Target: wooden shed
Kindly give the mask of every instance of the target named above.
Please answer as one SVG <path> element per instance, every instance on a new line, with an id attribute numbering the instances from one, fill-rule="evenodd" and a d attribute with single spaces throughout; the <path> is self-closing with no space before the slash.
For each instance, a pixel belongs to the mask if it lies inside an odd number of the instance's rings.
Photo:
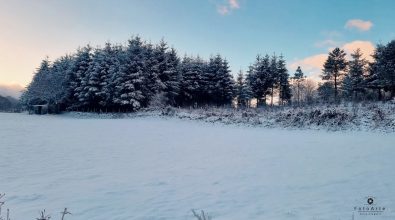
<path id="1" fill-rule="evenodd" d="M 48 104 L 44 104 L 40 105 L 32 105 L 33 109 L 32 108 L 33 112 L 32 113 L 40 115 L 44 114 L 48 114 Z"/>

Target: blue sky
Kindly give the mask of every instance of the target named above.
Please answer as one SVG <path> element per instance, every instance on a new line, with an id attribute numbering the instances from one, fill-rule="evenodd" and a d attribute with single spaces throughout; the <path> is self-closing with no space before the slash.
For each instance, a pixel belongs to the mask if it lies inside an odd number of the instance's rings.
<path id="1" fill-rule="evenodd" d="M 15 84 L 24 86 L 30 82 L 33 72 L 43 58 L 48 55 L 52 60 L 85 44 L 102 45 L 107 41 L 123 43 L 133 34 L 138 34 L 145 39 L 157 42 L 163 37 L 179 51 L 180 55 L 187 53 L 207 58 L 212 54 L 220 53 L 228 59 L 234 73 L 240 69 L 246 70 L 258 53 L 283 54 L 287 61 L 291 74 L 299 64 L 311 77 L 317 77 L 320 71 L 320 66 L 328 50 L 336 46 L 345 48 L 348 52 L 362 46 L 364 53 L 370 53 L 374 45 L 380 42 L 385 43 L 395 38 L 395 12 L 395 1 L 387 0 L 239 0 L 89 0 L 0 0 L 0 25 L 2 32 L 0 36 L 0 85 Z"/>

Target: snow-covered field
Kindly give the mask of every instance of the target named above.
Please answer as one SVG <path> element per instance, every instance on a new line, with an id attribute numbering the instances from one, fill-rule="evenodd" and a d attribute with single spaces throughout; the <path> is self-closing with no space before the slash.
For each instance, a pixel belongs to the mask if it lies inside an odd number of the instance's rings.
<path id="1" fill-rule="evenodd" d="M 59 219 L 62 208 L 67 207 L 74 214 L 65 218 L 75 220 L 158 219 L 181 220 L 193 219 L 190 209 L 202 209 L 210 213 L 214 220 L 267 219 L 351 219 L 354 207 L 366 205 L 365 196 L 374 196 L 376 205 L 387 207 L 382 216 L 371 216 L 371 219 L 395 219 L 395 135 L 391 133 L 369 132 L 332 132 L 308 130 L 304 131 L 216 124 L 170 118 L 148 117 L 116 119 L 80 119 L 69 115 L 45 116 L 0 113 L 0 192 L 6 192 L 6 208 L 10 208 L 12 220 L 31 220 L 38 216 L 38 211 L 45 208 L 54 219 Z M 354 219 L 369 219 L 356 213 Z"/>

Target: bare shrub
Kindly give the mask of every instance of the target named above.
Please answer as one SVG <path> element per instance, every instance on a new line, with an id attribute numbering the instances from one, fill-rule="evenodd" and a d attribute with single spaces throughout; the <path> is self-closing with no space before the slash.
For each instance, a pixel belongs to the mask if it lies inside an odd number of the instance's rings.
<path id="1" fill-rule="evenodd" d="M 40 215 L 37 219 L 36 217 L 36 220 L 48 220 L 52 217 L 51 216 L 46 214 L 45 212 L 46 212 L 45 208 L 43 211 L 40 211 Z"/>
<path id="2" fill-rule="evenodd" d="M 192 212 L 194 216 L 195 217 L 199 220 L 212 220 L 212 217 L 206 213 L 205 213 L 202 209 L 200 213 L 198 213 L 193 209 L 192 208 Z"/>
<path id="3" fill-rule="evenodd" d="M 168 100 L 164 93 L 158 93 L 153 96 L 149 103 L 149 108 L 152 109 L 161 109 L 165 108 L 168 102 Z"/>

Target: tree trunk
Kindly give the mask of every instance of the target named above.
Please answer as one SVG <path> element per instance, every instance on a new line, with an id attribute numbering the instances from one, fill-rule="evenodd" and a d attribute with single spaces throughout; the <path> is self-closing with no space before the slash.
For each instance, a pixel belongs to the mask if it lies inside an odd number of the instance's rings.
<path id="1" fill-rule="evenodd" d="M 395 85 L 392 85 L 391 90 L 391 98 L 392 100 L 395 96 Z"/>
<path id="2" fill-rule="evenodd" d="M 271 106 L 273 106 L 273 102 L 274 90 L 273 85 L 271 88 Z"/>
<path id="3" fill-rule="evenodd" d="M 382 95 L 381 88 L 378 88 L 378 100 L 381 101 L 382 99 Z"/>
<path id="4" fill-rule="evenodd" d="M 337 75 L 336 73 L 334 79 L 335 87 L 335 102 L 337 102 L 338 91 L 337 90 L 337 76 L 336 75 Z"/>
<path id="5" fill-rule="evenodd" d="M 298 106 L 300 106 L 300 87 L 299 82 L 298 80 L 297 91 L 297 98 Z"/>
<path id="6" fill-rule="evenodd" d="M 262 97 L 261 98 L 257 98 L 257 107 L 261 107 L 262 105 L 266 104 L 266 99 Z"/>

